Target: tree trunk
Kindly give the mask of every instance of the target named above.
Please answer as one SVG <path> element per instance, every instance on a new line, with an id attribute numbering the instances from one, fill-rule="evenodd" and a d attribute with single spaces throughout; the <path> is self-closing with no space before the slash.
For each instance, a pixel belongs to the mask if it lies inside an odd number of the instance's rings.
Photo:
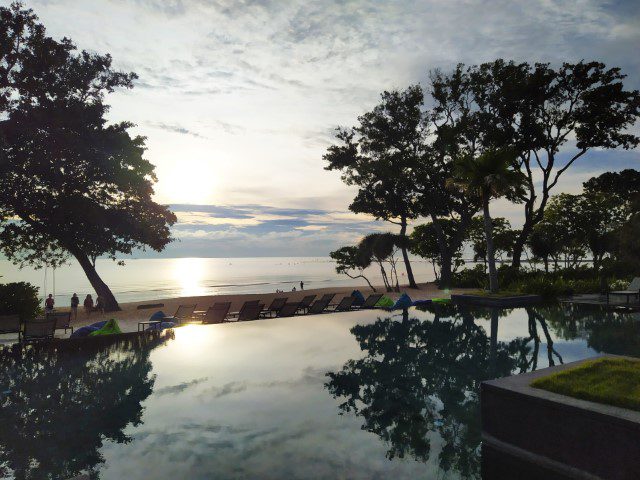
<path id="1" fill-rule="evenodd" d="M 545 273 L 549 273 L 549 264 L 548 257 L 544 257 L 544 261 Z"/>
<path id="2" fill-rule="evenodd" d="M 499 312 L 497 308 L 492 308 L 491 311 L 490 333 L 490 350 L 489 365 L 491 374 L 491 378 L 495 377 L 496 371 L 497 347 L 498 328 L 499 320 Z"/>
<path id="3" fill-rule="evenodd" d="M 440 279 L 439 287 L 441 290 L 450 288 L 452 281 L 452 258 L 450 255 L 441 253 Z"/>
<path id="4" fill-rule="evenodd" d="M 79 263 L 96 293 L 99 296 L 103 303 L 105 312 L 121 311 L 121 310 L 115 297 L 107 285 L 99 276 L 89 258 L 82 250 L 75 248 L 69 250 Z"/>
<path id="5" fill-rule="evenodd" d="M 408 255 L 407 249 L 404 243 L 405 238 L 406 240 L 406 234 L 407 224 L 406 219 L 402 218 L 401 221 L 401 225 L 400 236 L 403 238 L 403 244 L 401 248 L 403 258 L 406 270 L 410 288 L 418 289 L 418 287 L 415 281 L 411 266 Z"/>
<path id="6" fill-rule="evenodd" d="M 495 253 L 492 232 L 492 221 L 489 209 L 489 199 L 486 195 L 483 204 L 484 224 L 487 247 L 487 256 L 489 268 L 489 278 L 490 292 L 495 294 L 498 290 L 498 281 L 495 260 Z"/>

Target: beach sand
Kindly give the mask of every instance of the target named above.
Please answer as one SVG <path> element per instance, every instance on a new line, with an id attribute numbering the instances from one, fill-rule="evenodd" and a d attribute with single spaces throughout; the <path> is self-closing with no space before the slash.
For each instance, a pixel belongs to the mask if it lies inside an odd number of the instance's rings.
<path id="1" fill-rule="evenodd" d="M 365 297 L 374 292 L 367 286 L 330 287 L 292 292 L 249 294 L 234 294 L 188 297 L 169 298 L 139 302 L 124 303 L 120 304 L 122 311 L 106 313 L 93 312 L 88 316 L 80 305 L 78 312 L 78 318 L 71 323 L 74 328 L 113 318 L 117 320 L 122 332 L 136 332 L 138 327 L 138 322 L 146 320 L 155 312 L 161 310 L 167 315 L 174 315 L 179 305 L 197 305 L 196 310 L 205 310 L 216 302 L 232 302 L 231 311 L 238 311 L 245 301 L 259 299 L 263 303 L 268 306 L 274 298 L 285 297 L 291 302 L 300 301 L 305 295 L 317 294 L 318 298 L 325 293 L 336 293 L 333 303 L 338 303 L 342 297 L 350 295 L 354 289 L 359 289 Z M 438 289 L 434 283 L 419 284 L 419 289 L 413 289 L 406 287 L 401 287 L 399 292 L 385 292 L 383 287 L 376 286 L 377 293 L 383 293 L 395 300 L 403 293 L 407 293 L 413 300 L 421 300 L 440 297 L 447 297 L 452 293 L 457 293 L 465 291 L 465 289 L 455 289 L 445 292 Z M 0 344 L 13 343 L 17 341 L 17 335 L 0 335 Z M 139 309 L 138 305 L 164 304 L 160 307 Z M 70 332 L 65 333 L 61 330 L 56 332 L 56 338 L 64 338 L 69 336 Z M 61 311 L 69 311 L 68 306 L 56 310 Z"/>

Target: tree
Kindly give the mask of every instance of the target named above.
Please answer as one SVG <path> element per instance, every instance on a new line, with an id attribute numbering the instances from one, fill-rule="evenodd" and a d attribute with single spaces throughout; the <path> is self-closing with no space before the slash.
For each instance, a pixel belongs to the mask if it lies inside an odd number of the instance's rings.
<path id="1" fill-rule="evenodd" d="M 492 218 L 492 231 L 495 253 L 496 258 L 502 259 L 503 256 L 510 258 L 514 242 L 518 232 L 512 229 L 509 221 L 502 217 Z M 474 261 L 483 261 L 486 269 L 487 258 L 486 243 L 484 229 L 484 223 L 482 217 L 473 217 L 468 236 L 474 252 Z"/>
<path id="2" fill-rule="evenodd" d="M 412 253 L 428 260 L 432 263 L 436 279 L 442 288 L 446 288 L 449 285 L 444 285 L 442 259 L 443 257 L 435 224 L 431 222 L 416 226 L 410 236 Z M 437 218 L 439 229 L 445 238 L 443 243 L 449 246 L 458 245 L 458 248 L 451 253 L 450 257 L 450 273 L 455 273 L 458 268 L 464 264 L 462 257 L 462 243 L 459 243 L 453 239 L 458 235 L 461 224 L 460 220 L 447 218 Z"/>
<path id="3" fill-rule="evenodd" d="M 423 90 L 417 84 L 402 91 L 383 92 L 380 103 L 373 110 L 358 117 L 359 125 L 348 129 L 338 128 L 336 138 L 342 143 L 330 146 L 323 158 L 328 164 L 325 169 L 342 171 L 342 179 L 346 184 L 358 186 L 359 190 L 349 209 L 356 213 L 365 213 L 400 226 L 400 236 L 405 237 L 409 220 L 417 218 L 421 212 L 420 196 L 416 188 L 416 168 L 424 150 L 426 132 L 423 123 L 421 107 L 423 103 Z M 410 288 L 417 288 L 408 255 L 407 247 L 402 245 L 401 249 Z"/>
<path id="4" fill-rule="evenodd" d="M 458 187 L 462 190 L 480 198 L 483 206 L 484 228 L 486 238 L 490 291 L 494 293 L 498 292 L 498 281 L 495 263 L 495 249 L 493 239 L 493 227 L 489 207 L 490 199 L 505 196 L 513 200 L 518 200 L 523 193 L 523 176 L 520 171 L 513 168 L 513 152 L 509 150 L 489 150 L 476 158 L 469 156 L 462 157 L 455 165 L 454 174 L 451 180 L 451 184 Z"/>
<path id="5" fill-rule="evenodd" d="M 130 137 L 128 129 L 134 125 L 125 122 L 107 125 L 105 118 L 108 108 L 103 97 L 117 88 L 131 88 L 135 74 L 126 74 L 112 70 L 110 56 L 78 52 L 68 38 L 58 42 L 46 36 L 45 30 L 31 10 L 23 10 L 20 4 L 13 4 L 11 8 L 0 8 L 0 32 L 3 48 L 0 52 L 0 106 L 2 113 L 0 129 L 0 247 L 7 257 L 20 264 L 42 265 L 51 261 L 60 262 L 68 253 L 78 261 L 107 311 L 119 310 L 116 298 L 95 270 L 95 260 L 99 255 L 115 259 L 118 253 L 130 254 L 136 249 L 162 250 L 171 239 L 169 228 L 177 219 L 167 208 L 152 201 L 155 167 L 144 158 L 144 137 Z"/>
<path id="6" fill-rule="evenodd" d="M 375 288 L 364 274 L 364 270 L 370 266 L 372 261 L 371 257 L 358 246 L 344 246 L 330 253 L 330 257 L 336 262 L 336 272 L 339 274 L 344 274 L 350 278 L 354 279 L 361 278 L 365 280 L 371 289 L 375 292 Z"/>
<path id="7" fill-rule="evenodd" d="M 374 233 L 366 236 L 359 242 L 358 247 L 362 256 L 369 259 L 370 263 L 374 262 L 379 265 L 383 282 L 388 293 L 393 290 L 399 291 L 399 283 L 396 265 L 397 263 L 395 255 L 399 247 L 403 244 L 407 249 L 408 247 L 403 238 L 397 235 L 390 233 Z M 385 266 L 388 262 L 391 268 L 391 276 L 387 275 Z"/>
<path id="8" fill-rule="evenodd" d="M 514 246 L 513 267 L 519 267 L 524 246 L 535 225 L 543 220 L 544 212 L 552 190 L 557 184 L 561 175 L 590 150 L 596 148 L 632 148 L 638 145 L 640 139 L 628 130 L 640 115 L 640 92 L 624 90 L 622 82 L 626 76 L 617 68 L 608 68 L 600 62 L 565 63 L 554 69 L 548 64 L 534 64 L 509 62 L 499 59 L 492 62 L 466 68 L 461 64 L 449 75 L 435 74 L 434 90 L 440 92 L 441 96 L 434 96 L 438 104 L 443 105 L 457 102 L 463 104 L 477 121 L 479 132 L 477 144 L 483 148 L 514 148 L 516 153 L 515 166 L 525 174 L 527 195 L 524 201 L 524 225 Z M 575 139 L 575 147 L 569 152 L 569 139 Z"/>
<path id="9" fill-rule="evenodd" d="M 543 261 L 545 269 L 545 272 L 549 273 L 549 258 L 553 259 L 557 269 L 557 261 L 562 250 L 563 246 L 561 232 L 557 232 L 559 225 L 548 222 L 543 220 L 534 227 L 529 239 L 528 245 L 534 257 Z"/>

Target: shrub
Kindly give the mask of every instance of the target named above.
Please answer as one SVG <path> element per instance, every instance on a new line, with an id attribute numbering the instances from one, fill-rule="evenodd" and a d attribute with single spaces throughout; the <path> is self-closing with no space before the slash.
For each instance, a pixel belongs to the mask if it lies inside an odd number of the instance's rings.
<path id="1" fill-rule="evenodd" d="M 460 288 L 485 288 L 487 281 L 487 275 L 482 265 L 478 264 L 471 268 L 464 269 L 459 272 L 454 273 L 452 277 L 452 286 Z"/>
<path id="2" fill-rule="evenodd" d="M 582 280 L 566 279 L 561 277 L 557 278 L 546 275 L 538 275 L 533 277 L 521 280 L 513 285 L 512 289 L 523 293 L 540 295 L 546 298 L 553 298 L 561 296 L 568 296 L 583 293 L 591 293 L 598 292 L 600 288 L 599 279 L 594 279 Z"/>
<path id="3" fill-rule="evenodd" d="M 38 296 L 38 288 L 26 282 L 17 282 L 13 283 L 0 284 L 0 315 L 11 314 L 19 314 L 22 320 L 33 318 L 41 312 Z"/>

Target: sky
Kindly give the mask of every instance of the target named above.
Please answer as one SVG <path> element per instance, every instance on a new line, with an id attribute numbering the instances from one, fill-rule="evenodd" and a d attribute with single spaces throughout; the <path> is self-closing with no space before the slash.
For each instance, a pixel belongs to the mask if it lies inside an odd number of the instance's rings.
<path id="1" fill-rule="evenodd" d="M 171 205 L 179 220 L 174 229 L 175 241 L 162 256 L 325 256 L 336 247 L 354 242 L 370 231 L 394 230 L 394 226 L 348 212 L 348 206 L 356 191 L 341 182 L 339 173 L 325 171 L 322 158 L 337 126 L 354 126 L 359 115 L 375 107 L 382 91 L 420 83 L 427 87 L 430 69 L 450 70 L 458 63 L 474 64 L 499 58 L 557 64 L 564 61 L 597 60 L 623 68 L 629 88 L 640 88 L 640 7 L 636 1 L 469 0 L 385 1 L 345 0 L 307 1 L 229 0 L 32 0 L 24 3 L 36 12 L 52 37 L 70 36 L 80 48 L 113 55 L 115 68 L 138 73 L 135 89 L 109 95 L 111 121 L 129 120 L 137 125 L 131 132 L 147 136 L 147 158 L 157 167 L 156 201 Z M 592 151 L 562 177 L 556 191 L 578 192 L 583 181 L 603 171 L 638 167 L 639 150 L 623 152 Z M 506 216 L 515 226 L 521 222 L 521 207 L 498 201 L 492 205 L 495 215 Z"/>

